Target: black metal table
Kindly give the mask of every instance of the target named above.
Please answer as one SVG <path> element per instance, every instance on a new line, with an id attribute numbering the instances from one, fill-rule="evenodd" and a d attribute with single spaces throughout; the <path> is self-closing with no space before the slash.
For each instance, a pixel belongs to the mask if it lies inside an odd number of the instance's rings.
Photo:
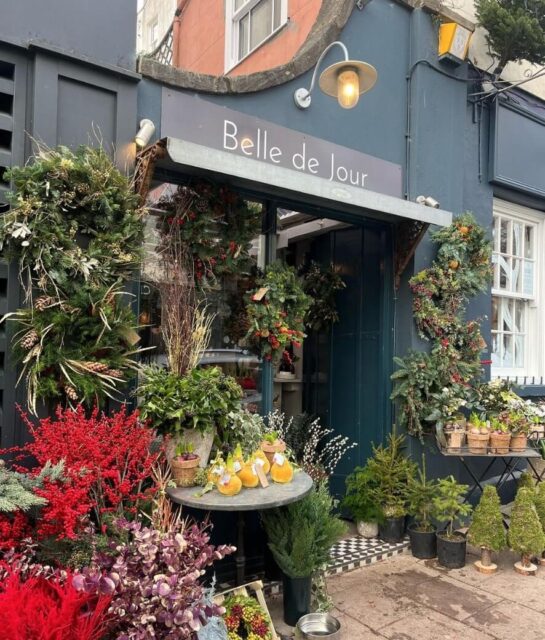
<path id="1" fill-rule="evenodd" d="M 266 488 L 259 487 L 250 489 L 244 489 L 235 496 L 227 497 L 215 490 L 200 496 L 198 487 L 180 488 L 172 488 L 167 490 L 170 499 L 175 503 L 203 511 L 226 511 L 237 512 L 237 549 L 235 557 L 236 562 L 237 580 L 239 585 L 244 583 L 246 562 L 244 539 L 244 511 L 262 510 L 280 507 L 301 500 L 311 492 L 313 485 L 312 479 L 306 472 L 300 471 L 295 474 L 292 482 L 287 484 L 278 484 L 272 483 Z"/>

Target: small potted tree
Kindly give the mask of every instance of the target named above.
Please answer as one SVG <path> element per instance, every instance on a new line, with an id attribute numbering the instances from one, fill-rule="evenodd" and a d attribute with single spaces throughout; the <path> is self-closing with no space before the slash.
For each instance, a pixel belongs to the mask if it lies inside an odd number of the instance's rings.
<path id="1" fill-rule="evenodd" d="M 467 537 L 470 543 L 481 549 L 481 558 L 473 564 L 479 572 L 486 574 L 494 574 L 497 570 L 497 565 L 492 562 L 491 555 L 492 551 L 499 552 L 507 547 L 507 538 L 502 516 L 499 496 L 495 487 L 491 485 L 486 485 L 479 503 L 474 513 L 468 532 Z"/>
<path id="2" fill-rule="evenodd" d="M 329 493 L 326 482 L 322 482 L 302 500 L 277 509 L 270 509 L 261 513 L 262 520 L 268 539 L 268 545 L 283 574 L 283 598 L 284 620 L 289 626 L 295 626 L 299 619 L 310 612 L 311 592 L 313 575 L 329 560 L 331 547 L 346 530 L 344 523 L 334 514 L 335 502 Z"/>
<path id="3" fill-rule="evenodd" d="M 409 484 L 408 498 L 409 514 L 414 517 L 414 521 L 408 528 L 408 532 L 411 543 L 411 551 L 413 556 L 420 559 L 426 559 L 435 558 L 437 554 L 436 528 L 432 521 L 432 515 L 434 508 L 433 500 L 437 493 L 437 482 L 426 478 L 425 456 L 422 454 L 422 466 L 416 477 L 412 478 Z"/>
<path id="4" fill-rule="evenodd" d="M 463 534 L 454 530 L 454 526 L 456 521 L 469 515 L 472 509 L 470 504 L 462 502 L 469 486 L 457 483 L 454 477 L 450 476 L 439 480 L 436 496 L 433 500 L 434 508 L 434 514 L 438 521 L 447 523 L 446 528 L 437 532 L 437 555 L 439 564 L 450 569 L 461 568 L 465 565 L 466 547 L 466 539 Z"/>
<path id="5" fill-rule="evenodd" d="M 372 491 L 376 488 L 376 481 L 373 477 L 368 467 L 358 467 L 346 478 L 347 493 L 342 503 L 342 507 L 348 510 L 352 515 L 355 521 L 359 535 L 365 538 L 369 539 L 377 537 L 378 533 L 378 523 L 382 521 L 383 517 L 382 511 L 374 499 Z"/>
<path id="6" fill-rule="evenodd" d="M 379 523 L 379 537 L 386 542 L 397 543 L 403 540 L 405 532 L 405 521 L 407 510 L 408 486 L 416 471 L 416 465 L 404 455 L 405 436 L 401 435 L 390 434 L 386 445 L 373 445 L 373 456 L 366 462 L 372 476 L 376 479 L 376 486 L 371 490 L 371 494 L 384 515 L 383 521 Z"/>
<path id="7" fill-rule="evenodd" d="M 200 463 L 200 457 L 194 451 L 194 444 L 181 442 L 177 446 L 175 456 L 171 459 L 170 464 L 174 481 L 178 487 L 189 487 L 195 485 L 195 479 Z"/>
<path id="8" fill-rule="evenodd" d="M 545 482 L 540 482 L 537 487 L 535 491 L 535 506 L 537 514 L 542 526 L 543 531 L 545 532 Z M 545 555 L 542 555 L 540 559 L 540 564 L 545 564 Z"/>
<path id="9" fill-rule="evenodd" d="M 521 560 L 514 565 L 515 571 L 523 575 L 535 575 L 538 567 L 529 560 L 533 556 L 540 556 L 545 548 L 545 536 L 534 505 L 535 493 L 530 489 L 523 487 L 518 490 L 512 512 L 508 537 L 509 547 L 521 555 Z"/>

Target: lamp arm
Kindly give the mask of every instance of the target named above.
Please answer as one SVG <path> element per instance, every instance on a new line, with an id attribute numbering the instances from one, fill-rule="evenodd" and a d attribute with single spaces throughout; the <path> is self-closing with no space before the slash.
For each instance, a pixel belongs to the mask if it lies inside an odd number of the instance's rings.
<path id="1" fill-rule="evenodd" d="M 338 41 L 334 41 L 327 46 L 321 54 L 318 59 L 314 69 L 312 77 L 310 86 L 308 90 L 308 94 L 311 94 L 315 84 L 319 68 L 324 58 L 329 51 L 336 45 L 340 46 L 344 53 L 345 61 L 349 61 L 349 56 L 348 51 L 346 47 L 342 42 Z"/>

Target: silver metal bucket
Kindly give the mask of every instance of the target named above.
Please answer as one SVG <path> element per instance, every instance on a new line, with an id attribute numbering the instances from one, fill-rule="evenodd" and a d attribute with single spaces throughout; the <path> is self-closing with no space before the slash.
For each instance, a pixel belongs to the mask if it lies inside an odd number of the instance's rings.
<path id="1" fill-rule="evenodd" d="M 339 640 L 341 637 L 341 624 L 336 618 L 326 613 L 312 613 L 301 617 L 296 626 L 295 637 L 301 640 L 321 640 L 326 637 L 329 640 Z"/>

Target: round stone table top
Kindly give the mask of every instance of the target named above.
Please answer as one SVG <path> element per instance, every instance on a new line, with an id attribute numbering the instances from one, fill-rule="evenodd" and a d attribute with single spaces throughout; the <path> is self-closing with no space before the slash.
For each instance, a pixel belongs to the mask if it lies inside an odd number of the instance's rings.
<path id="1" fill-rule="evenodd" d="M 269 487 L 243 488 L 240 493 L 234 496 L 226 496 L 215 490 L 209 492 L 201 496 L 199 494 L 200 487 L 192 487 L 184 488 L 180 487 L 168 489 L 168 494 L 173 502 L 192 508 L 209 511 L 241 511 L 264 510 L 283 506 L 300 500 L 310 493 L 313 483 L 311 477 L 302 470 L 294 474 L 293 482 L 285 484 L 274 483 L 271 479 Z"/>

